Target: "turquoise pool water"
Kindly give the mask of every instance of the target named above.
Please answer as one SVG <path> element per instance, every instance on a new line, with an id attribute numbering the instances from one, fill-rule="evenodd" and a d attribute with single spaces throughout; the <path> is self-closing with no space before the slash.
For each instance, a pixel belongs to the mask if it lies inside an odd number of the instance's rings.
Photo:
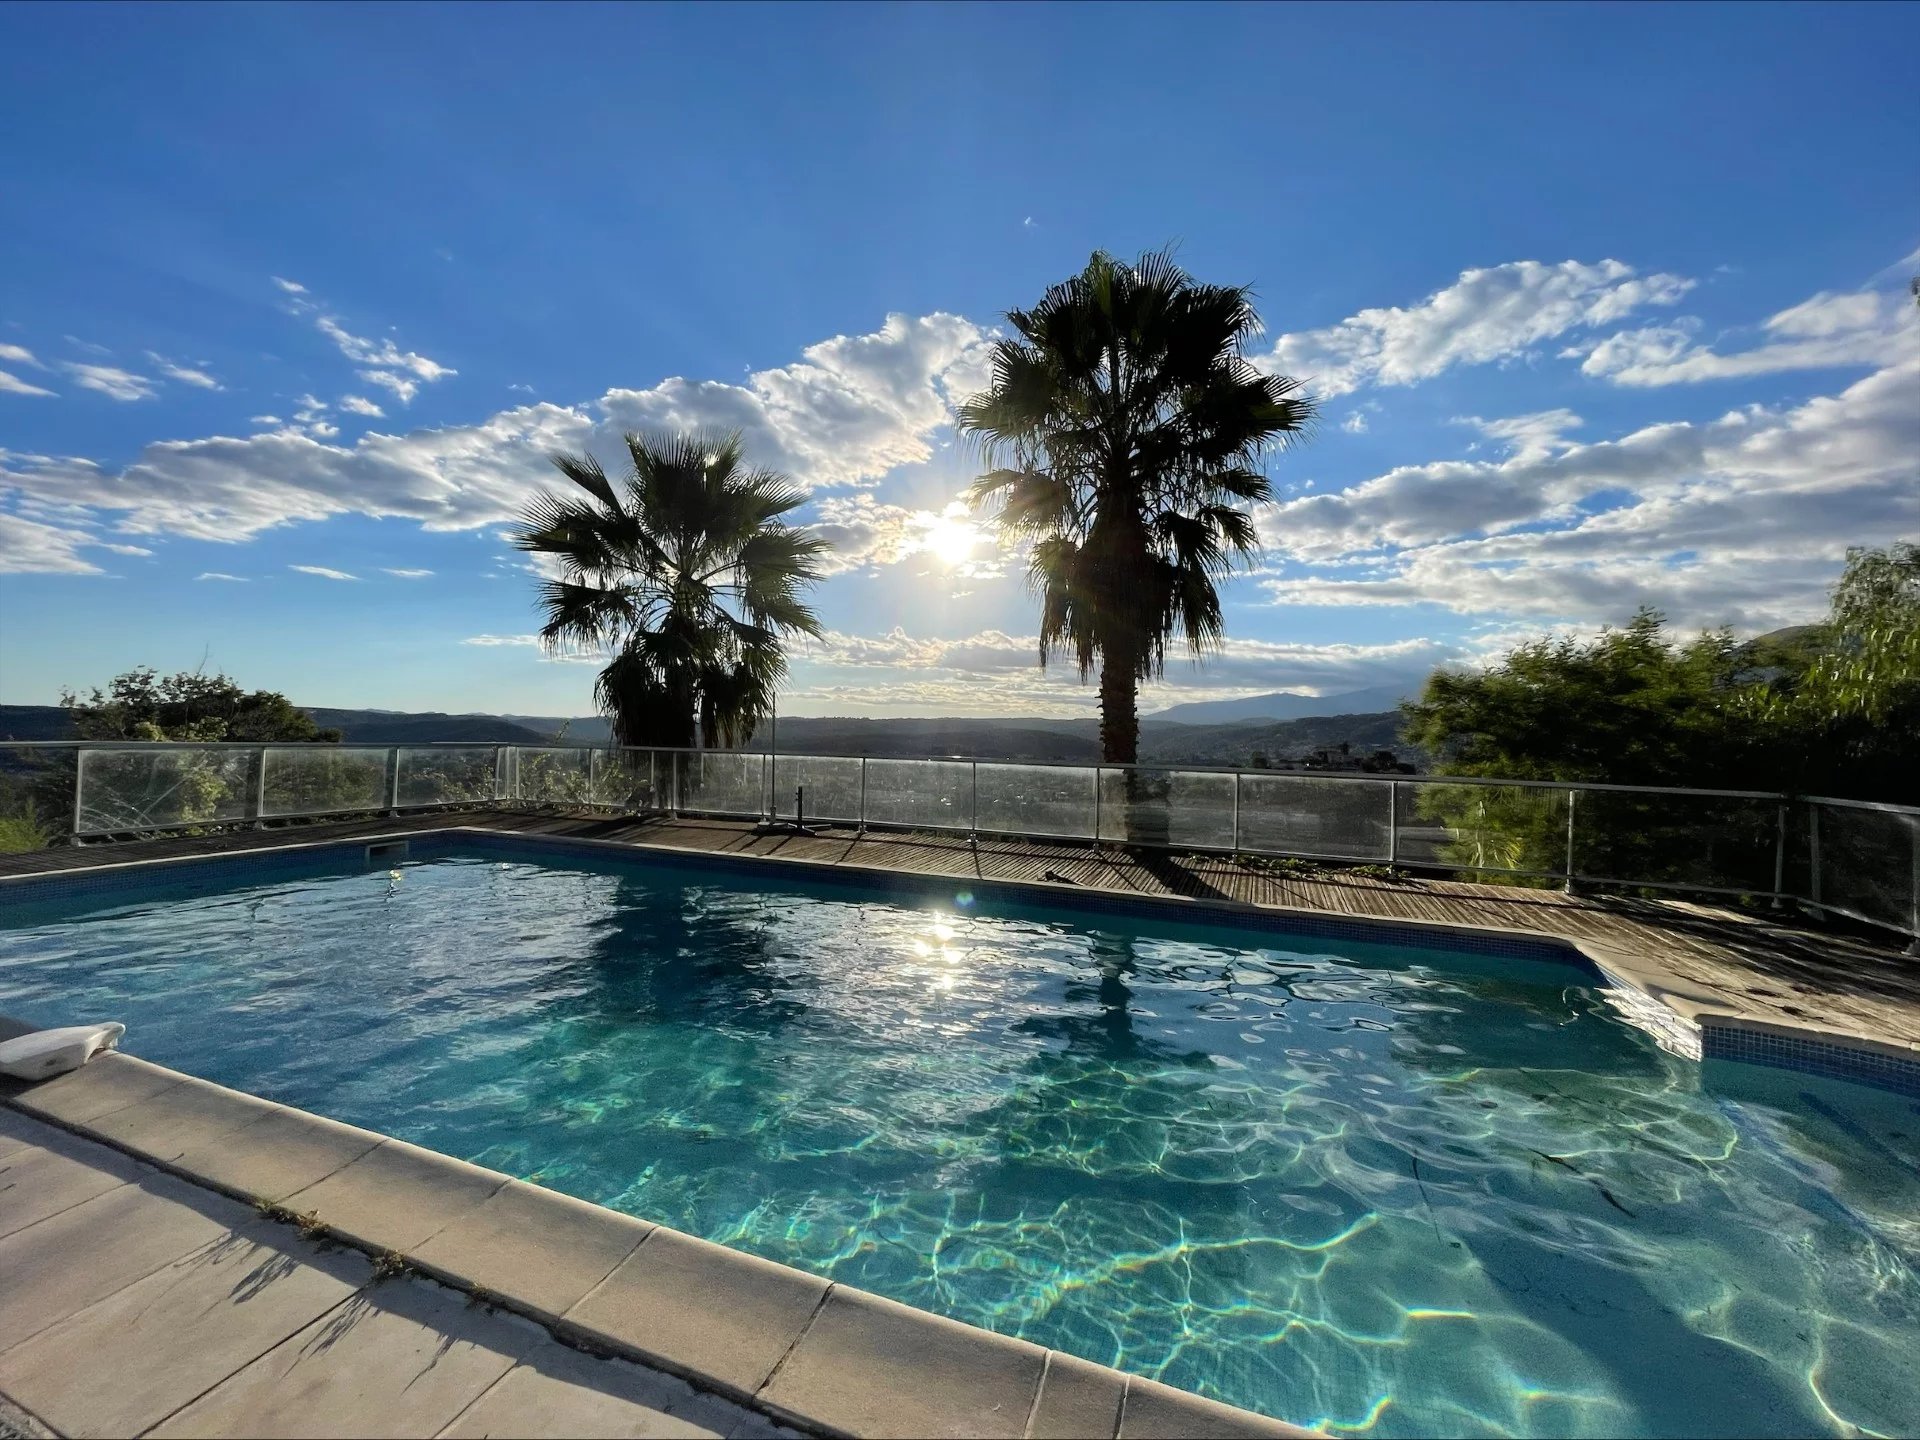
<path id="1" fill-rule="evenodd" d="M 915 1304 L 1335 1433 L 1668 1435 L 1910 1433 L 1920 1412 L 1920 1107 L 1889 1093 L 1777 1071 L 1672 1058 L 1615 1015 L 1592 978 L 1574 965 L 992 904 L 955 891 L 920 898 L 641 861 L 451 858 L 369 873 L 292 872 L 229 890 L 187 887 L 7 907 L 0 922 L 0 1009 L 43 1023 L 124 1018 L 134 1054 L 388 1133 Z"/>

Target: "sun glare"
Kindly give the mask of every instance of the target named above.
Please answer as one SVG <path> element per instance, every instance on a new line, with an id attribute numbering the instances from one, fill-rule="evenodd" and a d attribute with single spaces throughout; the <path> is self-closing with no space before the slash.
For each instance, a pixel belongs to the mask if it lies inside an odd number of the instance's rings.
<path id="1" fill-rule="evenodd" d="M 948 567 L 957 566 L 971 558 L 982 537 L 976 527 L 967 520 L 943 514 L 928 529 L 924 542 L 924 550 L 941 564 Z"/>

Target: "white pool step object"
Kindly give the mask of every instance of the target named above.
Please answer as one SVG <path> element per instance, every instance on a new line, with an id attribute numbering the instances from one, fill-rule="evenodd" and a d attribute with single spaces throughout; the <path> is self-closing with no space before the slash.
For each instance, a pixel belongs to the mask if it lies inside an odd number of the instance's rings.
<path id="1" fill-rule="evenodd" d="M 98 1024 L 66 1027 L 37 1031 L 0 1043 L 0 1075 L 27 1080 L 42 1080 L 78 1069 L 99 1054 L 115 1049 L 127 1026 L 116 1021 Z"/>

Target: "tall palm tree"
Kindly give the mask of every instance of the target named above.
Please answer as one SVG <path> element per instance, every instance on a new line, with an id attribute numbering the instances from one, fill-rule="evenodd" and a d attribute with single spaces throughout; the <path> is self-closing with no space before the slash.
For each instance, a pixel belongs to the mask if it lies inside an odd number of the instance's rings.
<path id="1" fill-rule="evenodd" d="M 1084 680 L 1098 667 L 1102 754 L 1109 763 L 1133 763 L 1138 756 L 1138 685 L 1163 672 L 1168 644 L 1181 635 L 1195 657 L 1216 648 L 1224 632 L 1218 584 L 1258 543 L 1249 508 L 1272 494 L 1258 463 L 1266 450 L 1303 432 L 1313 407 L 1294 379 L 1260 373 L 1245 359 L 1244 346 L 1260 329 L 1247 288 L 1199 284 L 1164 252 L 1148 252 L 1129 265 L 1096 251 L 1083 272 L 1049 289 L 1036 306 L 1006 315 L 1016 335 L 995 344 L 991 388 L 960 406 L 958 427 L 978 439 L 991 470 L 975 482 L 970 495 L 1009 539 L 1032 541 L 1029 577 L 1041 596 L 1040 661 L 1067 650 Z"/>
<path id="2" fill-rule="evenodd" d="M 594 691 L 618 744 L 676 746 L 745 743 L 786 669 L 783 640 L 795 634 L 820 635 L 819 621 L 799 593 L 819 577 L 818 559 L 828 545 L 780 520 L 806 497 L 785 475 L 746 466 L 739 434 L 719 438 L 696 434 L 625 436 L 631 469 L 618 486 L 591 455 L 554 455 L 554 466 L 584 494 L 544 494 L 526 508 L 512 543 L 557 562 L 558 576 L 542 584 L 539 598 L 547 616 L 540 637 L 552 649 L 612 652 Z"/>

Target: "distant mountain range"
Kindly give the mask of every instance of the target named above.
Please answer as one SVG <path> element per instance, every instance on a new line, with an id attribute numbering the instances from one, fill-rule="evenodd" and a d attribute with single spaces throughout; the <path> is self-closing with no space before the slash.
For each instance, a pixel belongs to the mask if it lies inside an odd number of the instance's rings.
<path id="1" fill-rule="evenodd" d="M 990 759 L 1088 763 L 1100 756 L 1096 719 L 864 718 L 782 717 L 777 722 L 777 747 L 784 753 L 846 754 L 891 758 L 966 756 Z M 1211 724 L 1169 719 L 1170 711 L 1142 719 L 1141 759 L 1149 763 L 1246 764 L 1258 753 L 1276 761 L 1345 742 L 1358 752 L 1390 747 L 1418 763 L 1421 757 L 1400 744 L 1398 711 L 1303 715 L 1280 719 L 1237 718 Z M 349 744 L 422 745 L 438 741 L 532 745 L 605 743 L 609 733 L 605 718 L 425 713 L 314 707 L 309 710 L 318 725 L 340 730 Z M 68 712 L 56 706 L 0 705 L 0 740 L 73 739 Z M 766 751 L 776 729 L 764 726 L 747 748 Z M 1377 693 L 1362 691 L 1318 701 L 1327 704 Z M 1311 698 L 1284 694 L 1260 700 L 1295 702 Z M 1197 705 L 1174 707 L 1174 711 L 1206 710 Z"/>
<path id="2" fill-rule="evenodd" d="M 1322 696 L 1285 691 L 1227 700 L 1181 703 L 1153 713 L 1146 719 L 1191 724 L 1223 724 L 1256 721 L 1282 721 L 1331 715 L 1368 714 L 1396 709 L 1403 699 L 1414 698 L 1423 682 L 1417 680 L 1399 685 L 1382 686 Z"/>

